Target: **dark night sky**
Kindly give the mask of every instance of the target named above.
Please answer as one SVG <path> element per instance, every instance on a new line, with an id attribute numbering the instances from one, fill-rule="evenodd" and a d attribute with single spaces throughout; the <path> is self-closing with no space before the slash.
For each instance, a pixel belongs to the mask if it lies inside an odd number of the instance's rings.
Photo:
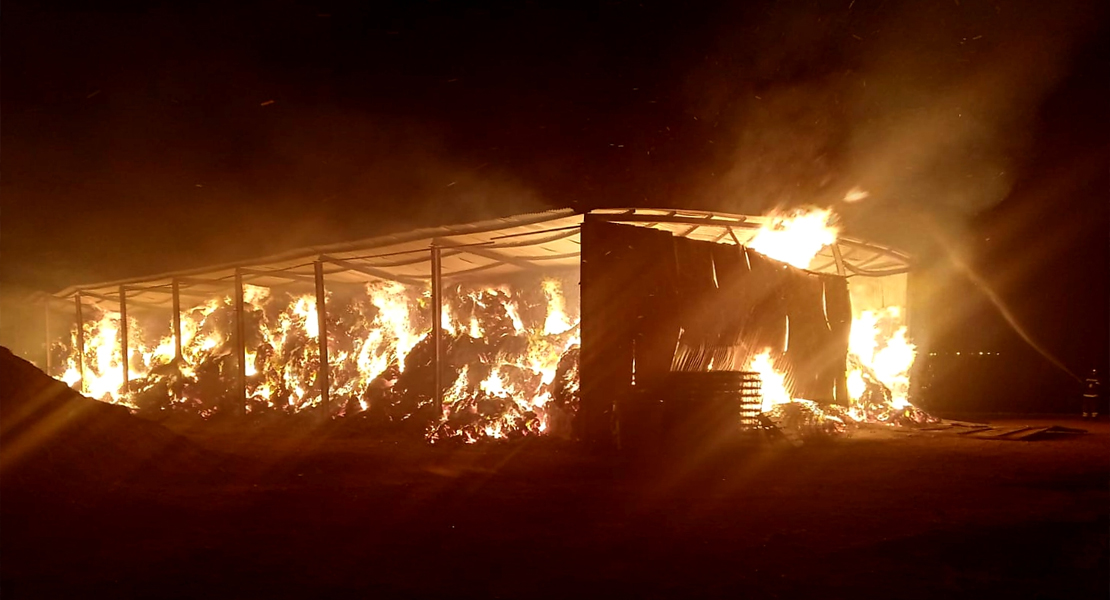
<path id="1" fill-rule="evenodd" d="M 610 2 L 571 11 L 559 3 L 332 2 L 160 3 L 4 3 L 3 12 L 1 280 L 7 288 L 56 289 L 68 284 L 164 271 L 440 222 L 457 222 L 550 207 L 681 206 L 748 212 L 808 203 L 836 205 L 850 231 L 930 256 L 938 246 L 936 231 L 959 244 L 1031 321 L 1060 308 L 1067 316 L 1039 328 L 1058 348 L 1076 344 L 1105 359 L 1108 261 L 1108 13 L 1105 1 L 1051 3 L 961 0 L 905 3 L 843 0 L 835 2 L 674 3 Z M 1080 339 L 1054 333 L 1095 319 L 1102 327 Z M 851 206 L 836 203 L 855 185 L 871 192 L 871 198 Z M 1044 277 L 1052 277 L 1058 291 L 1044 294 Z M 985 318 L 982 307 L 970 309 L 968 319 Z"/>

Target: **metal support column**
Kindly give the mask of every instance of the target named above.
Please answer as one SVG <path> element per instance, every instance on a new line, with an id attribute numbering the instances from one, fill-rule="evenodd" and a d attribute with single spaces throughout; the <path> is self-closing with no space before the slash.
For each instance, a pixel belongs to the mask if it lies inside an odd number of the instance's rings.
<path id="1" fill-rule="evenodd" d="M 835 263 L 838 275 L 842 277 L 846 276 L 847 274 L 842 255 L 838 243 L 834 242 L 831 246 L 831 248 Z"/>
<path id="2" fill-rule="evenodd" d="M 434 350 L 433 361 L 434 398 L 437 417 L 442 414 L 443 391 L 442 372 L 443 353 L 442 342 L 442 284 L 441 261 L 441 247 L 433 245 L 431 251 L 432 281 L 432 324 L 433 346 Z"/>
<path id="3" fill-rule="evenodd" d="M 172 281 L 172 323 L 175 347 L 175 361 L 180 363 L 182 359 L 182 337 L 179 281 L 175 277 Z"/>
<path id="4" fill-rule="evenodd" d="M 128 336 L 128 320 L 126 298 L 126 287 L 121 285 L 119 289 L 120 325 L 120 336 L 121 364 L 123 377 L 120 389 L 120 394 L 127 394 L 129 391 L 129 359 Z"/>
<path id="5" fill-rule="evenodd" d="M 74 297 L 76 310 L 76 341 L 77 363 L 80 377 L 78 390 L 84 394 L 85 389 L 84 372 L 84 356 L 85 344 L 83 326 L 83 306 L 81 298 L 81 293 L 77 292 Z"/>
<path id="6" fill-rule="evenodd" d="M 845 355 L 845 363 L 843 369 L 838 370 L 833 385 L 833 393 L 836 403 L 847 406 L 851 403 L 847 390 L 847 355 Z M 845 286 L 851 286 L 846 278 L 847 272 L 838 241 L 831 244 L 831 250 L 833 255 L 838 276 L 845 278 Z M 846 349 L 849 343 L 851 327 L 850 292 L 846 296 L 849 308 L 847 315 L 849 320 L 843 335 L 841 347 Z"/>
<path id="7" fill-rule="evenodd" d="M 52 296 L 46 295 L 44 301 L 44 325 L 45 347 L 45 362 L 47 374 L 53 375 L 53 370 L 51 346 L 51 330 L 50 326 L 51 314 L 51 304 Z"/>
<path id="8" fill-rule="evenodd" d="M 326 296 L 324 282 L 323 261 L 317 260 L 314 264 L 318 334 L 317 339 L 320 357 L 320 365 L 318 373 L 318 383 L 321 396 L 321 402 L 325 407 L 329 402 L 330 371 L 328 357 L 328 335 L 326 305 Z"/>
<path id="9" fill-rule="evenodd" d="M 234 305 L 235 311 L 235 347 L 237 362 L 237 387 L 240 403 L 237 409 L 240 413 L 245 410 L 247 396 L 246 389 L 246 342 L 245 335 L 246 331 L 243 281 L 241 269 L 236 268 L 234 277 L 235 289 Z"/>
<path id="10" fill-rule="evenodd" d="M 177 376 L 175 376 L 172 391 L 174 399 L 181 399 L 184 395 L 184 383 L 180 370 L 184 365 L 182 348 L 183 342 L 182 337 L 179 282 L 178 278 L 173 278 L 171 283 L 172 297 L 172 327 L 175 347 L 174 362 Z"/>

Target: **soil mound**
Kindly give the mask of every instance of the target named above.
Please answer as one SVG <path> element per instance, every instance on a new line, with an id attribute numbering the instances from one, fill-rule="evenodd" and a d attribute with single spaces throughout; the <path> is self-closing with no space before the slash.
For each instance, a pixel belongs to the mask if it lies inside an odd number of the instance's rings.
<path id="1" fill-rule="evenodd" d="M 221 458 L 161 426 L 132 415 L 128 409 L 87 398 L 47 375 L 6 348 L 0 346 L 0 473 L 6 490 L 36 488 L 41 485 L 110 486 L 120 483 L 169 479 L 173 480 L 207 478 L 217 474 Z"/>

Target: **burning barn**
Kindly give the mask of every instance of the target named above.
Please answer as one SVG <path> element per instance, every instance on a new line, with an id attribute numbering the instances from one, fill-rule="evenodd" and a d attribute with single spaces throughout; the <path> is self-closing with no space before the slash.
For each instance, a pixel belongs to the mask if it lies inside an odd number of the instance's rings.
<path id="1" fill-rule="evenodd" d="M 69 288 L 47 301 L 48 372 L 92 397 L 143 413 L 192 414 L 207 418 L 288 413 L 316 419 L 363 418 L 375 428 L 411 432 L 433 441 L 556 435 L 607 443 L 619 421 L 626 437 L 640 423 L 685 410 L 680 399 L 718 398 L 715 420 L 735 428 L 786 406 L 806 406 L 835 421 L 889 421 L 915 415 L 907 397 L 914 349 L 906 337 L 907 256 L 893 249 L 838 235 L 829 210 L 774 217 L 757 217 L 682 210 L 607 209 L 588 212 L 552 211 L 299 250 L 254 261 Z"/>

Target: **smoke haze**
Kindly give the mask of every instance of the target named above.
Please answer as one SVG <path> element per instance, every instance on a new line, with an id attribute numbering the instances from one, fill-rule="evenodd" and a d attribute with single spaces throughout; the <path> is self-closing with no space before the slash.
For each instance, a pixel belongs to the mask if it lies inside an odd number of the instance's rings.
<path id="1" fill-rule="evenodd" d="M 778 5 L 751 10 L 737 19 L 725 19 L 714 49 L 689 77 L 685 89 L 696 118 L 714 123 L 723 160 L 702 174 L 707 183 L 704 194 L 711 204 L 743 213 L 761 213 L 775 207 L 809 204 L 834 205 L 854 186 L 867 191 L 870 197 L 857 206 L 837 208 L 863 235 L 921 247 L 929 242 L 916 234 L 915 219 L 921 213 L 958 227 L 973 215 L 1005 199 L 1029 155 L 1039 106 L 1072 66 L 1074 49 L 1092 39 L 1105 16 L 1105 6 L 1097 4 L 954 2 L 892 4 L 855 2 L 809 7 Z"/>
<path id="2" fill-rule="evenodd" d="M 118 5 L 91 12 L 61 3 L 8 4 L 4 21 L 3 154 L 3 279 L 42 289 L 183 268 L 415 227 L 558 207 L 651 206 L 704 208 L 749 213 L 805 204 L 834 205 L 851 233 L 922 252 L 932 244 L 916 225 L 923 214 L 953 230 L 1005 198 L 1033 158 L 1042 102 L 1075 64 L 1075 51 L 1107 29 L 1103 2 L 848 2 L 706 4 L 690 7 L 614 3 L 578 11 L 538 2 L 514 9 L 486 3 L 455 7 L 406 3 L 299 5 L 197 3 L 186 7 Z M 854 188 L 869 192 L 861 202 L 839 203 Z"/>

